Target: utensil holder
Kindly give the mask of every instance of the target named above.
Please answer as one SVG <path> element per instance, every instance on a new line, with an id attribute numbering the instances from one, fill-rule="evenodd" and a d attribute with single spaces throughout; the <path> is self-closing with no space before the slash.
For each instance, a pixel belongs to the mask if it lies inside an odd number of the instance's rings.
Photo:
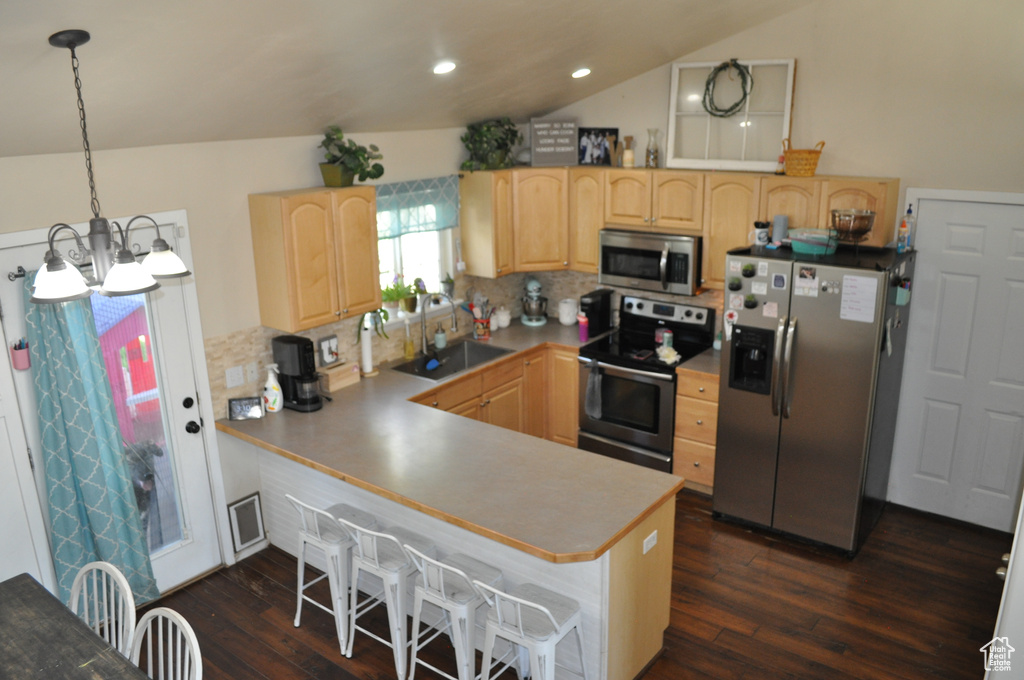
<path id="1" fill-rule="evenodd" d="M 12 366 L 16 370 L 28 370 L 30 367 L 30 357 L 28 348 L 16 349 L 12 347 L 10 350 Z"/>
<path id="2" fill-rule="evenodd" d="M 491 325 L 489 319 L 476 319 L 474 322 L 474 339 L 481 340 L 489 340 L 491 335 Z"/>

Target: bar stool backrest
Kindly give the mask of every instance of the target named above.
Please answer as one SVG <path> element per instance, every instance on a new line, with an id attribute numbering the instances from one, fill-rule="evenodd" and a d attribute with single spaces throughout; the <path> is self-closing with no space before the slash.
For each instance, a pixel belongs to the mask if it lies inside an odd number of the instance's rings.
<path id="1" fill-rule="evenodd" d="M 344 533 L 337 524 L 335 518 L 323 510 L 312 506 L 296 498 L 289 494 L 285 494 L 286 498 L 295 508 L 299 512 L 302 531 L 322 543 L 335 542 L 340 538 L 344 538 Z"/>
<path id="2" fill-rule="evenodd" d="M 527 637 L 529 631 L 524 625 L 524 613 L 533 611 L 537 615 L 544 617 L 550 622 L 552 631 L 559 629 L 559 625 L 549 609 L 541 605 L 511 595 L 479 581 L 473 581 L 474 585 L 479 589 L 488 605 L 491 606 L 497 617 L 499 627 L 503 630 L 510 632 L 521 638 Z"/>
<path id="3" fill-rule="evenodd" d="M 458 568 L 445 564 L 426 555 L 409 545 L 405 545 L 404 548 L 423 577 L 423 587 L 426 593 L 442 601 L 449 601 L 448 592 L 446 592 L 446 583 L 445 574 L 448 573 L 448 583 L 447 588 L 457 588 L 477 594 L 483 600 L 484 596 L 478 589 L 468 575 Z"/>
<path id="4" fill-rule="evenodd" d="M 346 529 L 354 540 L 359 556 L 373 564 L 378 569 L 385 569 L 394 568 L 395 565 L 382 565 L 382 559 L 389 557 L 397 557 L 399 562 L 405 561 L 403 566 L 412 563 L 411 558 L 399 540 L 390 534 L 376 531 L 362 527 L 343 518 L 336 518 L 336 522 Z"/>
<path id="5" fill-rule="evenodd" d="M 133 594 L 127 580 L 117 567 L 107 562 L 98 561 L 86 564 L 75 577 L 71 589 L 69 609 L 78 616 L 98 635 L 103 638 L 125 657 L 129 657 L 136 620 L 136 612 Z"/>

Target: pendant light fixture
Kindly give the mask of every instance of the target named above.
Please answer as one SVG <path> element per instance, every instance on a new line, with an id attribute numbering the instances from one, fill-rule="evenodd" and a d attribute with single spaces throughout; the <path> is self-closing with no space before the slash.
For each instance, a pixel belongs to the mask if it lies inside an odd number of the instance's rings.
<path id="1" fill-rule="evenodd" d="M 117 222 L 110 222 L 101 216 L 93 172 L 76 47 L 86 44 L 91 38 L 85 30 L 64 30 L 49 36 L 51 46 L 70 50 L 74 77 L 93 216 L 89 222 L 88 249 L 74 228 L 64 223 L 54 224 L 49 231 L 45 267 L 41 268 L 34 282 L 34 291 L 30 301 L 36 303 L 55 303 L 84 298 L 96 290 L 102 294 L 114 296 L 149 292 L 159 287 L 158 278 L 178 278 L 191 274 L 183 262 L 160 236 L 158 222 L 143 214 L 131 219 L 123 230 Z M 130 247 L 129 230 L 137 220 L 147 220 L 156 227 L 157 235 L 146 258 L 139 265 Z M 93 271 L 92 279 L 86 281 L 74 266 L 67 262 L 55 248 L 56 234 L 66 230 L 72 231 L 78 248 L 69 258 L 81 264 L 87 255 L 91 256 Z M 111 226 L 116 228 L 120 242 L 112 240 Z"/>

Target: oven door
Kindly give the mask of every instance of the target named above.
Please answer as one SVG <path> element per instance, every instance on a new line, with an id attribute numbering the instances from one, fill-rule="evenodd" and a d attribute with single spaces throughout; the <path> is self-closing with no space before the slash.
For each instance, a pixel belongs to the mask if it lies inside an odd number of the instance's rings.
<path id="1" fill-rule="evenodd" d="M 581 438 L 585 432 L 610 440 L 671 456 L 674 433 L 675 375 L 637 370 L 580 357 L 580 391 L 579 418 Z"/>
<path id="2" fill-rule="evenodd" d="M 599 283 L 682 295 L 694 295 L 697 291 L 699 278 L 700 238 L 602 230 L 599 275 Z"/>

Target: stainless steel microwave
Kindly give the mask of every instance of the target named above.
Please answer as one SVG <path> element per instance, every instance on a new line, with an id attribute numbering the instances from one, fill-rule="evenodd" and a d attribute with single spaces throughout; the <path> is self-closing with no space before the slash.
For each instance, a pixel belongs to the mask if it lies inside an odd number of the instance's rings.
<path id="1" fill-rule="evenodd" d="M 700 289 L 701 238 L 696 237 L 605 229 L 600 232 L 600 246 L 599 283 L 609 285 L 683 295 L 696 295 Z"/>

